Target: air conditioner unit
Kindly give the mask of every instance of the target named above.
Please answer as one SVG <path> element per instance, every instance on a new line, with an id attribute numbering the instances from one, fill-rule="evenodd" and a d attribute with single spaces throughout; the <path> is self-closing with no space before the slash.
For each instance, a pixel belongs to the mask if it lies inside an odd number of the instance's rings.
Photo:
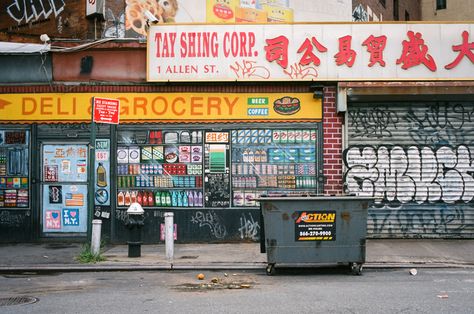
<path id="1" fill-rule="evenodd" d="M 89 18 L 97 18 L 104 19 L 105 9 L 105 0 L 85 0 L 86 4 L 86 17 Z"/>

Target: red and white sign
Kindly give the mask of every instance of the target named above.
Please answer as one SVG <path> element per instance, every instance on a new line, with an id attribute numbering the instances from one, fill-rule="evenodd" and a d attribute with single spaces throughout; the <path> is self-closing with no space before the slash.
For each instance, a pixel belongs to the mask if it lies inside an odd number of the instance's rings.
<path id="1" fill-rule="evenodd" d="M 327 24 L 283 24 L 193 25 L 160 24 L 159 26 L 151 26 L 148 36 L 147 59 L 147 81 L 268 81 L 272 80 L 297 81 L 313 80 L 326 81 L 374 80 L 474 80 L 474 23 L 452 24 L 361 23 Z"/>
<path id="2" fill-rule="evenodd" d="M 93 119 L 96 123 L 119 124 L 119 113 L 120 101 L 117 99 L 113 99 L 103 98 L 93 97 L 94 106 L 93 104 L 94 110 Z"/>

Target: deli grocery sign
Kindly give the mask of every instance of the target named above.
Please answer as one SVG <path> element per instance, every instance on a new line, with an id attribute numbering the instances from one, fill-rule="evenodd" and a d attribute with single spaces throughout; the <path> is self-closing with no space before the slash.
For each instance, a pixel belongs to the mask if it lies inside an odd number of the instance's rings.
<path id="1" fill-rule="evenodd" d="M 474 80 L 474 23 L 452 24 L 361 23 L 347 23 L 345 24 L 290 24 L 186 25 L 161 24 L 150 27 L 148 35 L 147 60 L 147 81 L 227 81 L 240 80 L 245 81 L 296 80 L 331 80 L 335 81 L 356 80 Z"/>

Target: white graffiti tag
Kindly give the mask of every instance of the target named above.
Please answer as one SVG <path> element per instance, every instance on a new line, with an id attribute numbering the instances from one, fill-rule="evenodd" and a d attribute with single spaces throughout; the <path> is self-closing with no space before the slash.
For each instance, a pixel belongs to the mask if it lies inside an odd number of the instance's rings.
<path id="1" fill-rule="evenodd" d="M 207 212 L 205 213 L 201 211 L 197 211 L 191 218 L 191 222 L 197 224 L 201 227 L 206 226 L 210 228 L 211 234 L 215 236 L 217 239 L 221 239 L 225 237 L 227 233 L 225 226 L 221 222 L 220 217 L 213 211 Z"/>
<path id="2" fill-rule="evenodd" d="M 430 147 L 424 146 L 420 147 L 412 146 L 405 148 L 394 146 L 390 148 L 383 146 L 376 148 L 370 146 L 358 147 L 351 147 L 344 152 L 344 160 L 347 170 L 345 177 L 345 182 L 348 192 L 363 196 L 368 196 L 381 199 L 385 202 L 397 202 L 402 203 L 415 202 L 419 204 L 424 203 L 440 202 L 449 203 L 462 202 L 466 203 L 472 201 L 474 197 L 474 167 L 468 147 L 462 145 L 454 149 L 454 148 L 444 146 L 434 150 Z"/>
<path id="3" fill-rule="evenodd" d="M 251 213 L 248 213 L 249 216 L 248 220 L 246 216 L 244 213 L 240 219 L 240 228 L 239 228 L 241 239 L 246 239 L 257 240 L 258 238 L 258 232 L 260 228 L 259 223 L 255 221 Z"/>
<path id="4" fill-rule="evenodd" d="M 65 6 L 64 0 L 16 0 L 8 6 L 7 9 L 7 14 L 19 24 L 23 21 L 27 23 L 31 21 L 37 21 L 42 17 L 46 19 L 52 14 L 56 17 L 64 10 Z"/>

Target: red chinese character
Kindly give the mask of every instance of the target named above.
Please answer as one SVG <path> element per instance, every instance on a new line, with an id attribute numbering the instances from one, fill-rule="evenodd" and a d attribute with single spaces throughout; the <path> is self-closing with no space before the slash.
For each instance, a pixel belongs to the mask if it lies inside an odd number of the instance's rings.
<path id="1" fill-rule="evenodd" d="M 289 40 L 284 36 L 279 36 L 272 39 L 266 39 L 267 46 L 264 47 L 266 54 L 266 59 L 270 62 L 277 60 L 277 62 L 281 67 L 286 68 L 288 64 L 288 46 Z"/>
<path id="2" fill-rule="evenodd" d="M 297 53 L 305 52 L 299 62 L 300 65 L 307 65 L 311 63 L 313 63 L 318 66 L 320 65 L 320 59 L 312 52 L 313 50 L 313 45 L 320 52 L 326 52 L 327 48 L 320 44 L 315 37 L 311 37 L 311 42 L 307 37 L 305 40 L 298 50 Z"/>
<path id="3" fill-rule="evenodd" d="M 445 66 L 446 69 L 451 69 L 458 65 L 464 56 L 467 56 L 472 63 L 474 63 L 474 55 L 472 51 L 470 50 L 474 49 L 474 42 L 470 43 L 468 41 L 469 35 L 468 31 L 463 31 L 462 36 L 463 40 L 462 44 L 458 45 L 453 45 L 452 48 L 453 51 L 458 51 L 459 53 L 455 60 L 451 63 Z"/>
<path id="4" fill-rule="evenodd" d="M 346 65 L 351 68 L 355 61 L 356 56 L 356 52 L 355 51 L 351 49 L 351 44 L 352 36 L 349 35 L 339 38 L 339 52 L 333 56 L 336 58 L 336 64 L 339 66 L 343 64 L 348 64 Z"/>
<path id="5" fill-rule="evenodd" d="M 412 31 L 408 31 L 407 34 L 409 38 L 409 41 L 405 40 L 403 42 L 403 49 L 401 57 L 397 59 L 396 64 L 403 63 L 402 68 L 406 70 L 411 67 L 416 66 L 422 63 L 429 69 L 434 72 L 437 68 L 436 64 L 432 56 L 428 54 L 428 47 L 424 43 L 421 32 L 416 34 Z"/>
<path id="6" fill-rule="evenodd" d="M 385 67 L 385 62 L 383 59 L 383 50 L 385 49 L 387 37 L 384 35 L 376 37 L 375 38 L 372 34 L 361 44 L 367 46 L 367 50 L 370 54 L 370 62 L 367 66 L 371 67 L 376 63 L 378 62 L 381 66 Z"/>

